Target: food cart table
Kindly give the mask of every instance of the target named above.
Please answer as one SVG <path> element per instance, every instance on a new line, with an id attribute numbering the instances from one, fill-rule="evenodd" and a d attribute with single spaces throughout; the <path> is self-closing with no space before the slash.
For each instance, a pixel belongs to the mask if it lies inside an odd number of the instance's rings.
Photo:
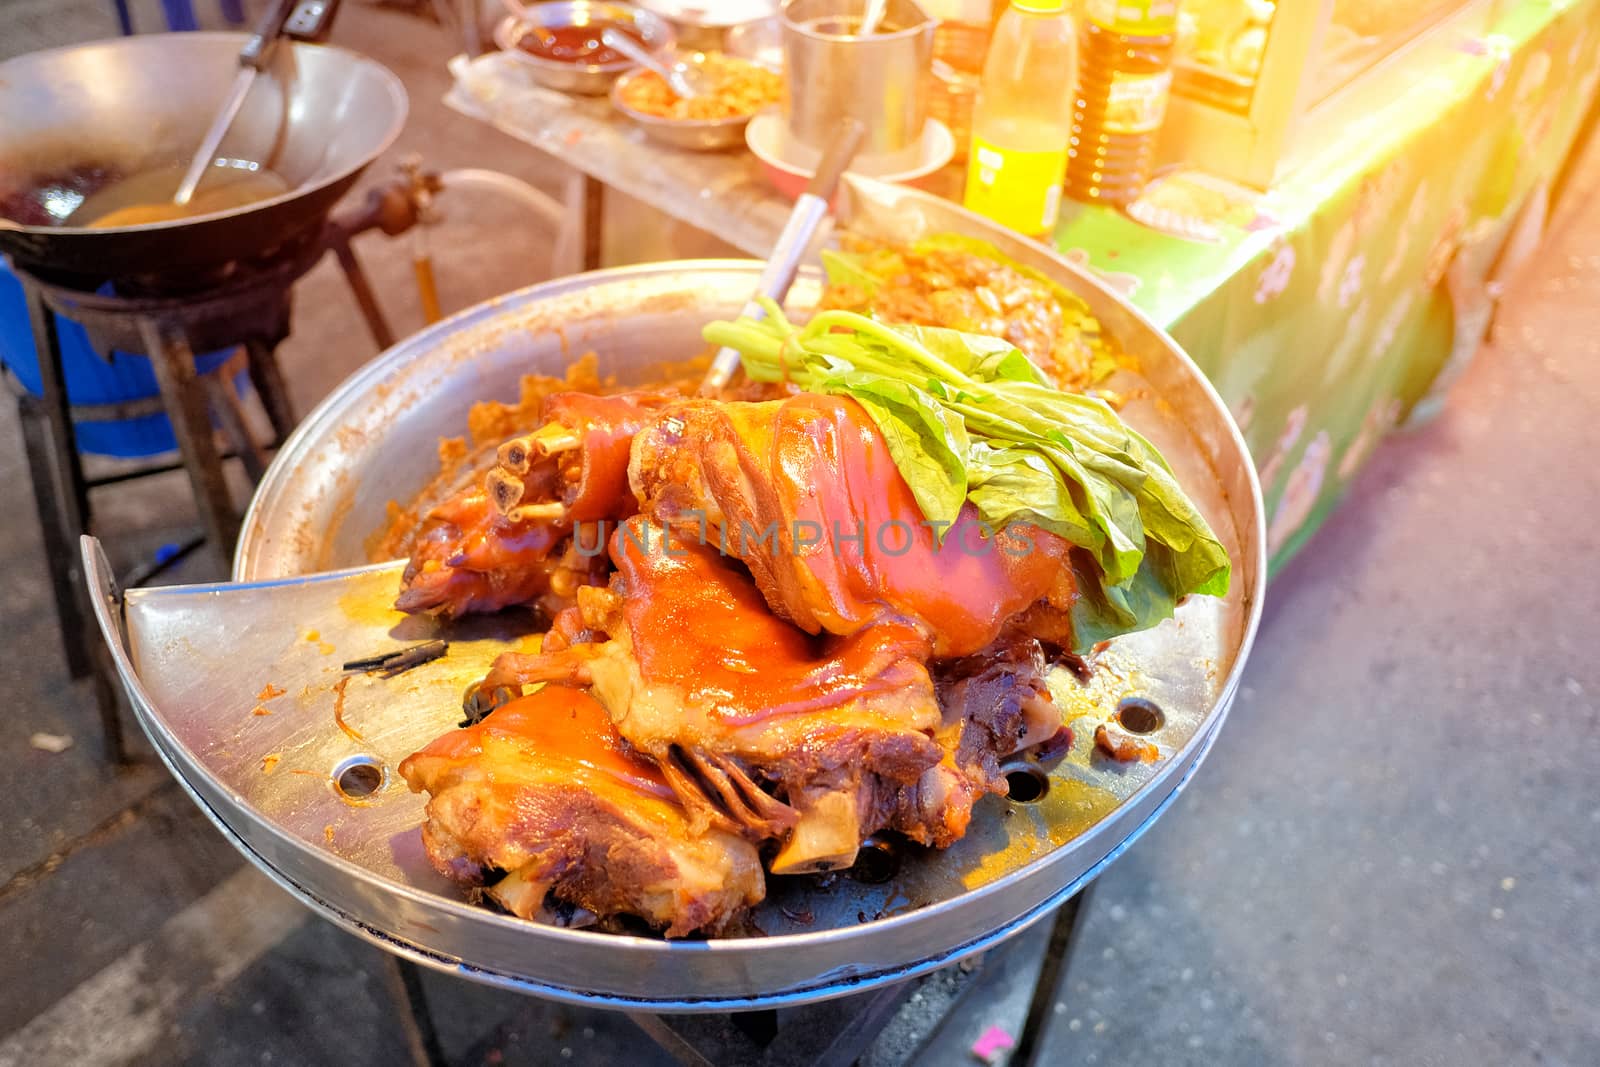
<path id="1" fill-rule="evenodd" d="M 1244 430 L 1262 476 L 1274 567 L 1283 564 L 1321 522 L 1384 432 L 1432 412 L 1486 335 L 1499 291 L 1538 244 L 1576 142 L 1590 129 L 1600 71 L 1600 0 L 1517 0 L 1506 5 L 1490 34 L 1467 42 L 1442 62 L 1386 74 L 1384 99 L 1271 190 L 1258 195 L 1193 175 L 1173 174 L 1149 201 L 1158 230 L 1110 209 L 1069 205 L 1052 239 L 1058 250 L 1099 270 L 1174 336 L 1213 380 Z M 584 254 L 574 267 L 598 266 L 600 197 L 607 186 L 758 257 L 765 257 L 788 214 L 788 201 L 766 184 L 756 160 L 744 152 L 694 153 L 659 145 L 610 109 L 608 100 L 574 98 L 533 86 L 507 56 L 458 61 L 450 104 L 549 154 L 574 170 L 566 202 Z M 936 175 L 946 196 L 959 191 L 959 172 Z"/>

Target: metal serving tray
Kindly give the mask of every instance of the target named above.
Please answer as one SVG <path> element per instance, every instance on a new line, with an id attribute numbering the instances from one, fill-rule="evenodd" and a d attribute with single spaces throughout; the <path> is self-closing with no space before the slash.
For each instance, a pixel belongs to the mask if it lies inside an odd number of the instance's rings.
<path id="1" fill-rule="evenodd" d="M 1259 618 L 1265 569 L 1261 493 L 1243 442 L 1216 393 L 1172 340 L 1094 278 L 1038 246 L 992 229 L 956 207 L 919 193 L 850 178 L 839 213 L 853 229 L 905 238 L 948 230 L 984 236 L 1079 294 L 1142 370 L 1108 384 L 1129 397 L 1125 416 L 1161 448 L 1233 554 L 1234 586 L 1227 599 L 1193 598 L 1170 623 L 1116 642 L 1087 687 L 1063 673 L 1051 680 L 1078 740 L 1039 802 L 982 801 L 966 838 L 948 851 L 909 854 L 891 881 L 872 885 L 848 877 L 771 879 L 770 899 L 754 915 L 763 937 L 675 942 L 537 925 L 472 905 L 428 866 L 417 833 L 424 804 L 392 772 L 402 758 L 456 723 L 461 692 L 527 624 L 510 615 L 457 624 L 449 656 L 386 682 L 361 676 L 348 683 L 343 725 L 335 721 L 340 661 L 434 635 L 433 622 L 392 612 L 400 565 L 367 565 L 366 542 L 385 524 L 388 501 L 407 501 L 437 474 L 436 440 L 462 434 L 473 402 L 514 398 L 522 374 L 556 373 L 582 352 L 598 352 L 602 372 L 626 382 L 702 350 L 701 325 L 736 313 L 755 287 L 761 264 L 744 261 L 673 262 L 602 271 L 531 287 L 468 310 L 401 343 L 353 375 L 308 418 L 276 458 L 254 501 L 234 563 L 235 585 L 118 593 L 93 551 L 88 556 L 97 610 L 140 720 L 171 769 L 232 842 L 271 877 L 325 917 L 395 953 L 469 978 L 561 1000 L 660 1011 L 717 1011 L 808 1002 L 910 977 L 983 949 L 1026 928 L 1100 872 L 1169 805 L 1208 751 L 1228 710 Z M 1092 730 L 1128 695 L 1146 698 L 1164 709 L 1160 762 L 1122 766 L 1093 752 Z M 342 797 L 332 782 L 353 760 L 382 768 L 384 785 L 359 803 Z M 799 315 L 819 298 L 814 274 L 798 282 L 788 306 Z M 287 693 L 262 701 L 267 684 Z"/>

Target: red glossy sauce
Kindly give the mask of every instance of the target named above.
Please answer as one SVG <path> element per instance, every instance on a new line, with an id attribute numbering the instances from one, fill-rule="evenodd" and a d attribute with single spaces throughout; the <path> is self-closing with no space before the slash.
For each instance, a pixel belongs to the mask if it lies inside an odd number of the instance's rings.
<path id="1" fill-rule="evenodd" d="M 479 572 L 498 570 L 520 571 L 523 567 L 541 571 L 536 565 L 547 557 L 564 534 L 563 530 L 548 523 L 511 523 L 499 514 L 483 493 L 471 493 L 446 501 L 431 516 L 455 524 L 462 532 L 460 558 L 451 560 L 452 565 Z"/>
<path id="2" fill-rule="evenodd" d="M 584 25 L 557 26 L 540 30 L 526 29 L 517 40 L 517 47 L 530 55 L 558 62 L 591 65 L 613 64 L 626 59 L 622 54 L 603 44 L 600 39 L 603 29 L 612 29 L 628 37 L 641 46 L 648 48 L 646 41 L 637 29 L 629 23 L 603 20 L 597 20 Z"/>
<path id="3" fill-rule="evenodd" d="M 932 688 L 922 662 L 928 652 L 927 641 L 911 627 L 891 625 L 874 626 L 849 637 L 813 637 L 772 613 L 751 578 L 714 547 L 675 539 L 664 543 L 662 529 L 635 518 L 613 537 L 610 550 L 625 587 L 624 613 L 644 680 L 672 685 L 731 725 L 745 725 L 769 718 L 810 713 L 909 686 Z"/>
<path id="4" fill-rule="evenodd" d="M 554 421 L 578 433 L 583 443 L 575 474 L 562 495 L 570 517 L 578 522 L 627 517 L 638 509 L 628 483 L 628 463 L 633 436 L 654 417 L 665 394 L 625 394 L 606 396 L 578 393 L 565 393 L 550 397 L 546 410 L 547 421 Z"/>
<path id="5" fill-rule="evenodd" d="M 551 570 L 545 563 L 563 535 L 563 529 L 544 522 L 513 523 L 505 520 L 481 489 L 453 496 L 431 511 L 418 536 L 396 605 L 401 611 L 441 611 L 450 616 L 475 611 L 492 611 L 533 600 L 549 591 Z"/>
<path id="6" fill-rule="evenodd" d="M 991 643 L 1007 619 L 1049 594 L 1065 573 L 1068 545 L 1058 537 L 1025 524 L 1015 524 L 986 542 L 974 507 L 969 502 L 939 543 L 898 471 L 874 423 L 852 399 L 807 394 L 785 401 L 779 412 L 771 446 L 777 492 L 794 523 L 807 522 L 824 531 L 819 544 L 799 549 L 794 559 L 811 591 L 806 599 L 822 628 L 832 633 L 850 633 L 890 612 L 925 623 L 933 633 L 938 657 L 973 654 Z M 849 540 L 865 530 L 865 542 Z"/>
<path id="7" fill-rule="evenodd" d="M 584 771 L 605 775 L 632 790 L 672 800 L 674 794 L 653 763 L 627 749 L 605 709 L 584 691 L 560 685 L 547 685 L 534 694 L 518 698 L 497 709 L 478 724 L 443 735 L 418 753 L 418 757 L 466 760 L 482 755 L 485 740 L 493 736 L 523 747 L 537 761 L 558 761 L 571 764 L 580 777 Z"/>

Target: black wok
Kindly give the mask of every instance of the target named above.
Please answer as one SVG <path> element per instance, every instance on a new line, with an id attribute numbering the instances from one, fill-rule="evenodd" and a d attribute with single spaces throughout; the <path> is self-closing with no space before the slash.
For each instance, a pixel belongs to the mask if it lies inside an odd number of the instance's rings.
<path id="1" fill-rule="evenodd" d="M 277 197 L 196 218 L 104 229 L 53 224 L 49 212 L 64 216 L 81 195 L 120 177 L 188 161 L 233 79 L 244 34 L 182 33 L 124 38 L 28 54 L 0 64 L 0 249 L 19 268 L 57 281 L 155 278 L 175 288 L 221 275 L 233 264 L 261 259 L 318 233 L 328 211 L 373 159 L 393 142 L 408 109 L 403 88 L 394 75 L 373 61 L 339 48 L 284 42 L 254 86 L 217 154 L 263 164 L 288 181 L 289 191 Z"/>

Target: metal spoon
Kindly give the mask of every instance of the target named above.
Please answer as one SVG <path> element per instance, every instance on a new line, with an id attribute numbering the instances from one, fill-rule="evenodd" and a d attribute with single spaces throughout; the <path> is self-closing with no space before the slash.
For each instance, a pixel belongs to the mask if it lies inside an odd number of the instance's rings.
<path id="1" fill-rule="evenodd" d="M 870 36 L 875 33 L 886 12 L 887 6 L 887 0 L 867 0 L 865 12 L 859 29 L 858 36 Z"/>
<path id="2" fill-rule="evenodd" d="M 705 95 L 709 90 L 708 80 L 703 72 L 681 64 L 667 64 L 641 46 L 631 38 L 608 26 L 602 30 L 601 41 L 604 45 L 620 53 L 636 63 L 660 75 L 675 94 L 686 100 Z"/>

